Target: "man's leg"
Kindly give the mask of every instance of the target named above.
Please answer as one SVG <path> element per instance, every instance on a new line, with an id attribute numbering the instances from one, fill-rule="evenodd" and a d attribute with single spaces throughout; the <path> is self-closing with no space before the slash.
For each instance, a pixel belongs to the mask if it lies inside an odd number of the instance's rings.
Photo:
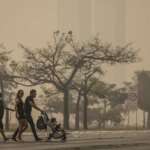
<path id="1" fill-rule="evenodd" d="M 8 139 L 5 134 L 3 128 L 3 124 L 1 118 L 0 121 L 0 133 L 1 133 L 3 138 L 5 141 L 8 140 Z"/>
<path id="2" fill-rule="evenodd" d="M 35 128 L 35 125 L 33 121 L 32 116 L 27 116 L 27 120 L 29 123 L 31 127 L 32 132 L 35 138 L 35 140 L 39 140 L 39 136 L 38 138 Z"/>
<path id="3" fill-rule="evenodd" d="M 4 140 L 6 141 L 7 139 L 3 130 L 1 128 L 0 131 Z"/>

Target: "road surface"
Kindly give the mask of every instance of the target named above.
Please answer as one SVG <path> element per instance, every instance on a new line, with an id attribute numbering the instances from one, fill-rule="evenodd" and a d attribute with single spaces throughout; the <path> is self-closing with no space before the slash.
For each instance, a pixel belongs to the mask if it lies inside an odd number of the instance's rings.
<path id="1" fill-rule="evenodd" d="M 0 141 L 0 150 L 61 150 L 111 150 L 150 150 L 150 131 L 105 131 L 86 131 L 88 132 L 82 131 L 73 131 L 75 132 L 70 132 L 70 134 L 68 134 L 68 138 L 67 142 L 63 143 L 59 141 L 54 140 L 50 142 L 47 142 L 45 137 L 47 136 L 46 133 L 39 133 L 40 137 L 42 137 L 44 141 L 38 142 L 34 142 L 34 140 L 31 133 L 25 133 L 23 137 L 24 138 L 24 142 L 15 142 L 10 140 L 7 142 L 3 142 L 1 138 Z M 8 133 L 8 137 L 9 136 L 13 133 Z"/>

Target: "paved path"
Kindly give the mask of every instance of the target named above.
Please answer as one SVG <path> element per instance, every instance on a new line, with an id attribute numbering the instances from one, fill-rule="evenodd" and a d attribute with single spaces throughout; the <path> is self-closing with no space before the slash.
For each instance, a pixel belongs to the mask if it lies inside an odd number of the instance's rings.
<path id="1" fill-rule="evenodd" d="M 79 149 L 84 150 L 112 150 L 110 149 L 119 150 L 150 150 L 150 132 L 148 131 L 122 131 L 104 132 L 93 131 L 89 131 L 85 132 L 71 132 L 68 136 L 68 138 L 67 142 L 63 143 L 59 141 L 46 142 L 46 140 L 44 139 L 46 135 L 40 132 L 40 136 L 44 138 L 42 142 L 34 142 L 34 140 L 31 134 L 29 133 L 25 133 L 24 138 L 25 142 L 16 143 L 16 142 L 11 141 L 11 140 L 5 143 L 1 141 L 0 144 L 0 150 L 54 150 L 59 149 L 64 150 L 68 149 L 69 150 Z"/>

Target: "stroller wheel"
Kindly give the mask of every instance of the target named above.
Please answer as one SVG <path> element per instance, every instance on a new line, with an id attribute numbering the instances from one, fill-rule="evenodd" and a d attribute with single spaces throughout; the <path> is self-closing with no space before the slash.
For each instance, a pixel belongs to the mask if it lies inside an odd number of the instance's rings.
<path id="1" fill-rule="evenodd" d="M 66 136 L 65 134 L 62 138 L 62 142 L 66 142 L 67 138 L 66 140 Z"/>
<path id="2" fill-rule="evenodd" d="M 51 140 L 53 136 L 52 134 L 49 134 L 48 140 Z"/>
<path id="3" fill-rule="evenodd" d="M 61 141 L 62 143 L 66 142 L 66 139 L 62 139 Z"/>

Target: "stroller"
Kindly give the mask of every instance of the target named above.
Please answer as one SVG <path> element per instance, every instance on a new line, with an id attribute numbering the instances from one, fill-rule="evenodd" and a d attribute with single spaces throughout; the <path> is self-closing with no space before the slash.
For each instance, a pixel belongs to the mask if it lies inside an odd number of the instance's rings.
<path id="1" fill-rule="evenodd" d="M 61 139 L 62 142 L 65 142 L 66 140 L 66 134 L 65 130 L 62 129 L 61 124 L 57 124 L 57 122 L 56 118 L 51 118 L 50 120 L 46 112 L 45 112 L 41 114 L 38 119 L 36 124 L 38 129 L 41 130 L 45 129 L 46 130 L 48 131 L 49 130 L 48 136 L 48 140 L 51 140 L 52 138 L 55 139 Z"/>

